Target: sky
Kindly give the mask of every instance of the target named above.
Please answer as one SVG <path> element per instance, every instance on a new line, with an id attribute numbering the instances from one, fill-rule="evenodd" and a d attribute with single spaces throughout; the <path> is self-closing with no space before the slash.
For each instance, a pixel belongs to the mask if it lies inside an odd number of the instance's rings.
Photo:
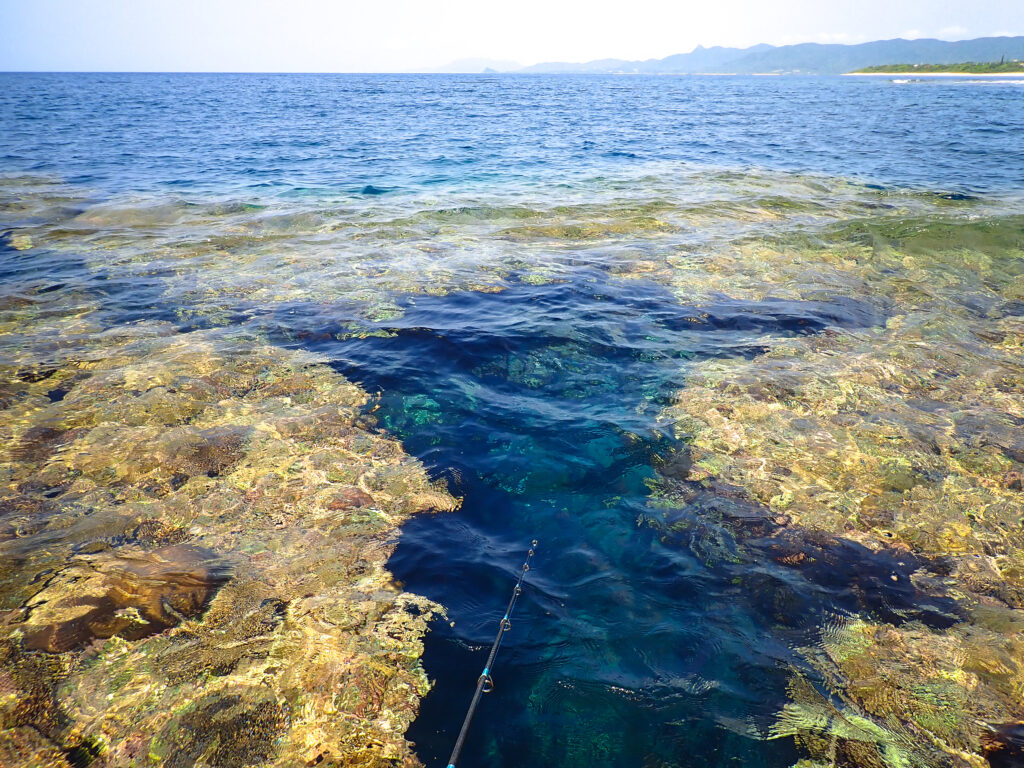
<path id="1" fill-rule="evenodd" d="M 689 51 L 698 45 L 747 46 L 763 42 L 780 45 L 802 42 L 857 43 L 876 39 L 930 37 L 953 40 L 986 36 L 1024 34 L 1024 0 L 635 0 L 333 0 L 0 0 L 0 70 L 121 71 L 401 72 L 430 70 L 459 59 L 478 58 L 530 64 L 546 61 L 585 61 L 600 58 L 647 59 Z"/>

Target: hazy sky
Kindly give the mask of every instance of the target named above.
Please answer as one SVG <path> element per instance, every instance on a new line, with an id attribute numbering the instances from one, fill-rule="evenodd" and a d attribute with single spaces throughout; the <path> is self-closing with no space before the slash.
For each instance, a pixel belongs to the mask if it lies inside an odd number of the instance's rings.
<path id="1" fill-rule="evenodd" d="M 233 71 L 405 71 L 439 66 L 453 60 L 471 57 L 511 60 L 524 64 L 555 60 L 580 61 L 608 57 L 639 59 L 689 51 L 696 45 L 748 46 L 760 42 L 779 44 L 810 41 L 848 43 L 896 37 L 937 37 L 947 39 L 1024 34 L 1024 0 L 588 0 L 337 0 L 0 0 L 0 70 Z"/>

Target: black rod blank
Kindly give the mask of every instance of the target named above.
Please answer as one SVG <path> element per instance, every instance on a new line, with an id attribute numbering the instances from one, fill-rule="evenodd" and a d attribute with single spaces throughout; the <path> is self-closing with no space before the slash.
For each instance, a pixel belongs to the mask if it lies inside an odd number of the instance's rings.
<path id="1" fill-rule="evenodd" d="M 493 690 L 493 681 L 490 673 L 499 647 L 504 634 L 511 627 L 510 618 L 519 596 L 522 592 L 522 587 L 525 575 L 530 569 L 530 562 L 534 554 L 534 548 L 538 544 L 537 540 L 533 540 L 505 613 L 499 624 L 499 628 L 486 664 L 477 681 L 477 685 L 448 764 L 448 768 L 454 768 L 463 747 L 469 728 L 482 694 Z"/>

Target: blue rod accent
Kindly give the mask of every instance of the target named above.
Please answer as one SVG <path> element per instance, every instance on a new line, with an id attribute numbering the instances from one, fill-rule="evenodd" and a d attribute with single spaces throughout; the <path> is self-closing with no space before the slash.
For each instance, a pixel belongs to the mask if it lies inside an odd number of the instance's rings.
<path id="1" fill-rule="evenodd" d="M 529 563 L 534 554 L 534 549 L 537 545 L 537 540 L 532 540 L 526 561 L 523 566 L 495 638 L 486 665 L 477 681 L 475 692 L 469 706 L 447 768 L 454 768 L 462 749 L 469 727 L 482 694 L 493 689 L 493 684 L 490 678 L 490 664 L 494 662 L 503 634 L 510 626 L 509 617 L 513 610 L 518 598 L 522 593 L 522 585 L 526 574 L 529 569 Z"/>

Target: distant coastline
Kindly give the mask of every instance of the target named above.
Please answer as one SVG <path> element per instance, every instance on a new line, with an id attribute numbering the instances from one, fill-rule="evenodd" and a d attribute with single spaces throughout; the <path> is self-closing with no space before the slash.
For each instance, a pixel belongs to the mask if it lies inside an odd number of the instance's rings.
<path id="1" fill-rule="evenodd" d="M 989 72 L 1009 73 L 1018 68 L 1024 71 L 1024 36 L 997 36 L 970 40 L 902 39 L 880 40 L 852 45 L 808 43 L 777 46 L 762 43 L 748 48 L 708 47 L 698 46 L 692 51 L 655 59 L 631 60 L 607 58 L 584 62 L 544 62 L 520 68 L 508 62 L 475 59 L 456 62 L 443 69 L 450 71 L 479 72 L 488 67 L 491 73 L 503 72 L 529 74 L 675 75 L 758 74 L 832 75 L 886 68 L 894 70 L 888 74 L 956 71 L 974 74 Z"/>
<path id="2" fill-rule="evenodd" d="M 856 69 L 846 74 L 890 75 L 902 75 L 925 76 L 931 75 L 946 76 L 1007 76 L 1024 75 L 1024 60 L 1019 58 L 1008 61 L 1004 57 L 998 61 L 969 61 L 953 63 L 948 62 L 934 63 L 909 63 L 905 62 L 890 64 L 873 65 Z"/>
<path id="3" fill-rule="evenodd" d="M 853 72 L 845 73 L 841 76 L 860 77 L 892 77 L 941 78 L 1024 78 L 1024 70 L 1012 72 L 982 73 L 958 72 L 954 71 L 934 72 L 925 72 L 910 70 L 909 71 L 863 72 Z"/>

